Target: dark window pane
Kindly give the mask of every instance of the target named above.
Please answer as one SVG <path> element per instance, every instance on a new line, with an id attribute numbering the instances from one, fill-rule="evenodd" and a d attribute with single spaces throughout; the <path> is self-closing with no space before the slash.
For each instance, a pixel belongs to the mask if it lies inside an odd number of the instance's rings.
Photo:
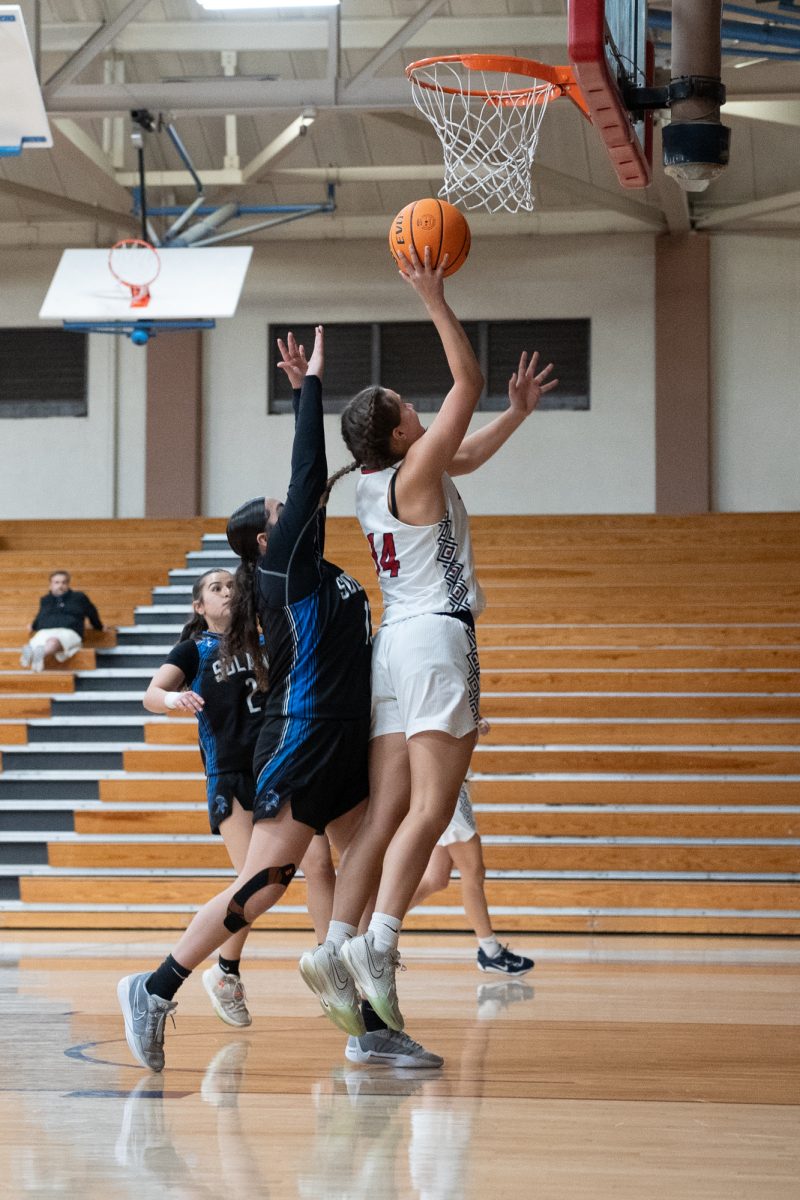
<path id="1" fill-rule="evenodd" d="M 87 411 L 87 335 L 48 327 L 35 328 L 0 328 L 0 417 L 85 416 Z"/>
<path id="2" fill-rule="evenodd" d="M 381 326 L 381 384 L 397 392 L 406 400 L 414 403 L 420 411 L 437 411 L 452 384 L 452 379 L 438 334 L 430 322 L 385 324 Z M 463 324 L 474 350 L 478 353 L 478 323 Z"/>
<path id="3" fill-rule="evenodd" d="M 539 410 L 570 409 L 588 409 L 590 405 L 590 321 L 586 319 L 554 319 L 529 321 L 490 322 L 488 329 L 488 397 L 494 401 L 506 396 L 509 377 L 517 365 L 522 350 L 538 350 L 542 367 L 551 361 L 556 365 L 552 376 L 559 379 L 559 387 L 540 401 Z"/>
<path id="4" fill-rule="evenodd" d="M 325 324 L 325 355 L 324 404 L 326 412 L 338 412 L 356 392 L 371 383 L 372 345 L 372 326 L 368 324 Z M 293 332 L 298 343 L 303 345 L 307 356 L 311 355 L 314 342 L 314 326 L 293 324 L 284 326 L 272 324 L 268 331 L 268 350 L 270 357 L 270 401 L 268 411 L 272 413 L 291 412 L 291 388 L 284 372 L 277 367 L 280 356 L 275 343 L 279 337 L 285 341 L 289 328 Z"/>

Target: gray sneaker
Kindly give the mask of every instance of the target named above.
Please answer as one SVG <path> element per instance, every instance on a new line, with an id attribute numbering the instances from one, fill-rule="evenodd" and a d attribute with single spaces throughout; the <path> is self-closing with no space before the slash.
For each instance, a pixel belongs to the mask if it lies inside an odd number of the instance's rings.
<path id="1" fill-rule="evenodd" d="M 331 944 L 326 942 L 301 956 L 299 963 L 300 972 L 308 987 L 316 994 L 325 1013 L 337 1027 L 352 1036 L 360 1036 L 366 1032 L 359 1001 L 350 973 L 344 968 L 342 960 Z"/>
<path id="2" fill-rule="evenodd" d="M 203 973 L 202 978 L 203 984 L 210 998 L 215 1011 L 222 1021 L 229 1025 L 242 1028 L 251 1025 L 252 1019 L 246 1004 L 246 993 L 240 976 L 226 973 L 216 964 Z"/>
<path id="3" fill-rule="evenodd" d="M 20 663 L 23 668 L 27 668 L 31 666 L 34 651 L 32 646 L 28 643 L 23 647 L 20 658 Z"/>
<path id="4" fill-rule="evenodd" d="M 404 1022 L 398 1003 L 395 982 L 395 973 L 398 967 L 403 968 L 400 963 L 400 954 L 396 951 L 381 952 L 374 947 L 374 934 L 368 930 L 365 934 L 346 941 L 340 952 L 341 960 L 357 986 L 377 1014 L 389 1028 L 399 1032 L 403 1030 Z"/>
<path id="5" fill-rule="evenodd" d="M 45 658 L 45 651 L 43 646 L 37 645 L 32 649 L 31 662 L 31 671 L 39 673 L 44 670 Z"/>
<path id="6" fill-rule="evenodd" d="M 440 1056 L 428 1051 L 404 1032 L 387 1029 L 367 1033 L 359 1038 L 349 1037 L 344 1056 L 351 1062 L 407 1068 L 439 1068 L 443 1066 L 444 1059 Z"/>
<path id="7" fill-rule="evenodd" d="M 144 985 L 150 973 L 144 972 L 121 979 L 117 987 L 117 995 L 124 1019 L 127 1042 L 133 1055 L 142 1066 L 154 1072 L 161 1072 L 164 1067 L 164 1030 L 166 1018 L 177 1008 L 177 1002 L 169 1001 L 148 993 Z"/>

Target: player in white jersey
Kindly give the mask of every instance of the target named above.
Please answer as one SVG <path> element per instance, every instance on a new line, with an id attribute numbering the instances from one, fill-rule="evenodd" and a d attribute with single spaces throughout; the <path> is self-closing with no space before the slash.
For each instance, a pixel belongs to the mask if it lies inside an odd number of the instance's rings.
<path id="1" fill-rule="evenodd" d="M 450 475 L 472 471 L 490 458 L 557 382 L 546 382 L 552 366 L 537 373 L 538 356 L 523 354 L 509 385 L 510 408 L 479 432 L 465 436 L 485 382 L 468 339 L 444 297 L 444 261 L 434 270 L 427 253 L 424 265 L 411 248 L 400 272 L 421 298 L 442 341 L 453 383 L 429 429 L 425 430 L 412 406 L 391 390 L 373 386 L 356 395 L 342 415 L 343 437 L 361 470 L 357 486 L 357 512 L 372 551 L 383 594 L 384 617 L 373 648 L 370 797 L 366 815 L 348 851 L 348 881 L 343 889 L 338 884 L 331 927 L 324 949 L 327 963 L 333 952 L 380 1017 L 395 1031 L 403 1028 L 394 982 L 400 926 L 436 843 L 450 821 L 474 745 L 479 705 L 479 665 L 473 622 L 484 606 L 474 567 L 466 512 Z M 380 877 L 375 911 L 365 935 L 354 937 L 360 916 Z M 338 966 L 319 982 L 336 991 Z M 375 857 L 376 844 L 386 846 L 385 855 Z"/>

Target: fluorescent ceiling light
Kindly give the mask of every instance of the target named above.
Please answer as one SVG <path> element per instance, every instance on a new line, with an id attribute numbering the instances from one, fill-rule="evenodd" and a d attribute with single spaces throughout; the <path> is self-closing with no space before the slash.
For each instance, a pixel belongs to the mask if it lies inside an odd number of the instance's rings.
<path id="1" fill-rule="evenodd" d="M 340 5 L 340 0 L 198 0 L 199 5 L 207 10 L 265 10 L 328 7 L 334 7 Z"/>

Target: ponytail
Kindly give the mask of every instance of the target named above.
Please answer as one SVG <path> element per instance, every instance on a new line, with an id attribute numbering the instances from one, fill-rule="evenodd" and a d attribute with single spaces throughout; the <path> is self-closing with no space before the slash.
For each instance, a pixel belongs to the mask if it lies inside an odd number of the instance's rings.
<path id="1" fill-rule="evenodd" d="M 198 637 L 209 628 L 205 619 L 201 614 L 195 613 L 191 619 L 183 626 L 179 638 L 177 639 L 178 643 Z"/>
<path id="2" fill-rule="evenodd" d="M 230 622 L 227 634 L 222 638 L 219 658 L 225 679 L 234 657 L 245 658 L 249 655 L 254 665 L 254 674 L 259 691 L 267 691 L 269 679 L 260 637 L 260 626 L 255 601 L 255 561 L 243 558 L 234 575 L 234 585 L 230 607 Z"/>

